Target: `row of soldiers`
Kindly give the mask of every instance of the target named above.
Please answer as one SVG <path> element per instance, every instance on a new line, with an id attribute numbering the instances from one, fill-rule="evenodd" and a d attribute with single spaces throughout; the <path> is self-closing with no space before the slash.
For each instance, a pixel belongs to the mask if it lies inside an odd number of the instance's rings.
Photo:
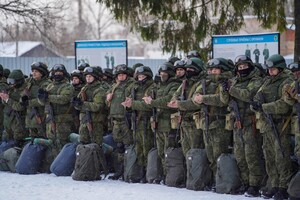
<path id="1" fill-rule="evenodd" d="M 237 56 L 234 63 L 226 58 L 215 58 L 204 64 L 195 51 L 182 60 L 173 57 L 158 67 L 158 79 L 154 77 L 151 68 L 140 64 L 135 64 L 132 69 L 123 64 L 115 66 L 113 72 L 84 64 L 69 75 L 64 66 L 60 64 L 54 65 L 49 73 L 47 66 L 41 62 L 31 64 L 32 76 L 26 80 L 21 70 L 13 70 L 6 80 L 1 76 L 0 95 L 4 107 L 3 140 L 14 139 L 17 146 L 23 146 L 25 137 L 38 138 L 48 138 L 52 143 L 53 158 L 68 141 L 68 137 L 71 132 L 79 132 L 81 144 L 95 142 L 101 146 L 104 132 L 111 131 L 117 146 L 116 151 L 118 163 L 115 174 L 109 178 L 116 180 L 123 176 L 124 153 L 127 146 L 134 144 L 138 159 L 138 165 L 142 166 L 146 176 L 147 156 L 150 149 L 156 144 L 160 159 L 164 166 L 166 148 L 181 146 L 184 154 L 193 148 L 205 148 L 211 168 L 215 176 L 217 159 L 223 153 L 229 153 L 232 146 L 240 172 L 243 185 L 236 192 L 252 197 L 260 196 L 260 188 L 266 170 L 273 188 L 262 193 L 265 198 L 288 199 L 287 187 L 293 172 L 290 156 L 293 150 L 290 139 L 292 135 L 296 136 L 295 154 L 299 159 L 300 155 L 299 139 L 300 135 L 298 119 L 299 89 L 298 79 L 300 74 L 298 64 L 286 65 L 285 59 L 280 55 L 272 55 L 266 62 L 267 72 L 255 64 L 246 55 Z M 206 189 L 214 190 L 214 182 Z M 165 178 L 161 176 L 161 180 L 153 180 L 159 184 Z M 145 177 L 139 182 L 146 182 Z"/>

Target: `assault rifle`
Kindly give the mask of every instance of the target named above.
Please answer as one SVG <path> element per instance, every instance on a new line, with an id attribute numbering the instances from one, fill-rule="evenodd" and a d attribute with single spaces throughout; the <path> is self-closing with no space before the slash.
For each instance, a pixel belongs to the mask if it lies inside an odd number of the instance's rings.
<path id="1" fill-rule="evenodd" d="M 298 127 L 300 132 L 300 103 L 298 101 L 295 103 L 295 108 L 297 113 L 298 123 Z M 299 84 L 300 83 L 296 82 L 295 88 L 298 96 L 300 96 L 299 85 Z"/>
<path id="2" fill-rule="evenodd" d="M 176 133 L 176 141 L 179 141 L 180 133 L 181 126 L 182 122 L 183 114 L 178 108 L 178 123 Z M 182 81 L 181 94 L 179 98 L 180 101 L 182 101 L 186 100 L 186 97 L 185 92 L 186 94 L 187 79 L 185 79 Z"/>
<path id="3" fill-rule="evenodd" d="M 238 131 L 238 133 L 240 137 L 243 147 L 244 147 L 244 139 L 242 134 L 242 130 L 241 117 L 239 109 L 236 101 L 232 99 L 231 99 L 228 104 L 231 109 L 233 110 L 235 119 L 235 125 Z"/>
<path id="4" fill-rule="evenodd" d="M 205 117 L 205 133 L 206 141 L 208 141 L 208 137 L 209 137 L 208 133 L 209 125 L 209 118 L 208 109 L 208 105 L 204 104 L 204 108 L 203 109 Z M 206 80 L 204 79 L 203 78 L 201 82 L 202 88 L 202 94 L 205 95 L 206 95 Z"/>
<path id="5" fill-rule="evenodd" d="M 154 146 L 155 148 L 157 144 L 156 143 L 157 124 L 157 108 L 155 107 L 153 107 L 152 110 L 151 126 L 154 133 Z M 151 91 L 151 96 L 153 100 L 156 99 L 156 95 L 154 90 Z"/>
<path id="6" fill-rule="evenodd" d="M 42 119 L 40 115 L 37 110 L 37 107 L 32 107 L 30 114 L 30 118 L 31 120 L 34 116 L 36 120 L 36 122 L 40 125 L 42 125 Z"/>
<path id="7" fill-rule="evenodd" d="M 56 136 L 57 138 L 56 131 L 56 124 L 54 116 L 53 107 L 51 103 L 49 102 L 48 101 L 45 107 L 45 110 L 47 114 L 48 114 L 46 119 L 45 120 L 46 123 L 51 123 L 51 131 L 54 133 L 55 137 L 55 142 L 56 140 Z"/>
<path id="8" fill-rule="evenodd" d="M 92 143 L 96 141 L 95 140 L 93 132 L 92 120 L 91 113 L 90 111 L 86 110 L 85 113 L 85 115 L 82 120 L 83 120 L 83 124 L 84 122 L 87 126 L 90 138 L 91 138 L 91 141 Z"/>
<path id="9" fill-rule="evenodd" d="M 132 110 L 131 119 L 131 128 L 133 132 L 134 140 L 135 143 L 136 132 L 137 120 L 137 112 L 136 110 Z M 136 88 L 133 87 L 131 91 L 131 94 L 132 100 L 136 100 Z"/>
<path id="10" fill-rule="evenodd" d="M 282 154 L 284 157 L 284 152 L 282 146 L 280 138 L 280 133 L 279 133 L 275 124 L 271 115 L 266 113 L 262 111 L 264 117 L 272 128 L 273 133 L 277 142 L 278 142 L 279 147 Z M 258 98 L 259 96 L 260 103 L 264 103 L 266 102 L 264 96 L 262 92 L 258 92 Z"/>

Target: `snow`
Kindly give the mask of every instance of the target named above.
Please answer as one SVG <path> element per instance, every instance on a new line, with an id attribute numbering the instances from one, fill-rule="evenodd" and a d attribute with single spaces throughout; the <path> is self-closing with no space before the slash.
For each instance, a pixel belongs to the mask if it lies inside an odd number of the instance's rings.
<path id="1" fill-rule="evenodd" d="M 235 200 L 246 199 L 251 200 L 262 199 L 260 198 L 249 198 L 239 195 L 233 195 L 219 194 L 203 191 L 195 191 L 184 189 L 168 187 L 164 185 L 132 183 L 131 184 L 120 181 L 115 181 L 107 179 L 99 181 L 87 182 L 79 181 L 75 181 L 70 177 L 58 177 L 53 174 L 22 175 L 8 172 L 0 172 L 0 200 L 47 200 L 51 199 L 56 200 L 95 200 L 93 199 L 102 200 L 131 200 L 135 199 L 142 200 L 220 200 L 218 199 L 227 200 Z"/>

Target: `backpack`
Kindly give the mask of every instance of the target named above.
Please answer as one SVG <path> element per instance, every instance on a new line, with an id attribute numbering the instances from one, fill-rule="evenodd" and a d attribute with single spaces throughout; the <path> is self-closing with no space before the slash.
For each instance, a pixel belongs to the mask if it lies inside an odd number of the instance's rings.
<path id="1" fill-rule="evenodd" d="M 13 147 L 0 154 L 0 171 L 7 171 L 16 172 L 15 166 L 17 161 L 19 158 L 22 150 L 20 149 L 22 148 L 14 147 Z"/>
<path id="2" fill-rule="evenodd" d="M 146 179 L 148 183 L 153 183 L 153 181 L 158 180 L 162 180 L 163 178 L 163 170 L 161 160 L 159 156 L 158 157 L 158 152 L 157 148 L 153 148 L 148 152 L 147 161 L 147 166 L 146 175 Z"/>
<path id="3" fill-rule="evenodd" d="M 72 173 L 74 169 L 76 158 L 76 150 L 77 144 L 71 143 L 66 143 L 60 152 L 57 156 L 52 163 L 49 170 L 57 176 L 70 176 Z"/>
<path id="4" fill-rule="evenodd" d="M 195 191 L 203 190 L 205 186 L 210 185 L 212 180 L 212 172 L 210 168 L 209 163 L 205 149 L 191 149 L 187 152 L 186 156 L 187 174 L 186 188 L 192 190 L 197 190 Z"/>
<path id="5" fill-rule="evenodd" d="M 181 188 L 185 187 L 186 175 L 185 157 L 184 156 L 181 148 L 176 148 L 170 147 L 166 150 L 165 155 L 165 162 L 166 176 L 165 183 L 167 186 L 176 187 L 181 187 Z"/>
<path id="6" fill-rule="evenodd" d="M 216 192 L 222 194 L 226 193 L 227 194 L 237 189 L 241 186 L 241 182 L 238 168 L 237 163 L 233 154 L 221 154 L 217 161 L 216 183 Z"/>
<path id="7" fill-rule="evenodd" d="M 143 169 L 143 167 L 138 165 L 137 162 L 137 157 L 134 145 L 129 145 L 131 146 L 126 147 L 124 155 L 124 181 L 127 182 L 138 182 L 142 179 L 144 174 Z"/>
<path id="8" fill-rule="evenodd" d="M 33 144 L 30 142 L 24 146 L 24 147 L 18 160 L 16 164 L 16 172 L 20 174 L 36 174 L 38 171 L 40 167 L 45 154 L 45 149 L 47 148 L 42 145 L 37 144 Z"/>
<path id="9" fill-rule="evenodd" d="M 102 150 L 99 145 L 95 143 L 90 143 L 92 144 L 85 144 L 87 145 L 80 144 L 77 146 L 76 151 L 76 158 L 74 171 L 72 175 L 72 179 L 74 180 L 83 181 L 90 181 L 99 180 L 101 179 L 100 175 L 101 171 L 100 152 Z"/>
<path id="10" fill-rule="evenodd" d="M 288 189 L 287 191 L 290 196 L 290 197 L 299 198 L 300 198 L 300 171 L 298 171 L 292 179 L 289 184 Z"/>
<path id="11" fill-rule="evenodd" d="M 8 149 L 12 147 L 14 147 L 15 143 L 14 140 L 10 140 L 6 141 L 2 141 L 0 144 L 0 153 L 4 152 Z"/>

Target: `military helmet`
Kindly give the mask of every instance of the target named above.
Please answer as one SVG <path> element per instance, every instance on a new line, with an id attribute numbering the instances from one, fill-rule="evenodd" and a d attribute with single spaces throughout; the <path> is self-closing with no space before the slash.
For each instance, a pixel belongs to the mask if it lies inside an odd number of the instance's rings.
<path id="1" fill-rule="evenodd" d="M 300 71 L 299 64 L 300 63 L 293 62 L 295 63 L 291 63 L 288 65 L 288 69 L 289 69 L 293 72 Z"/>
<path id="2" fill-rule="evenodd" d="M 287 67 L 286 62 L 283 56 L 279 54 L 275 54 L 273 55 L 267 59 L 266 64 L 267 68 L 271 68 L 274 67 L 284 69 Z"/>
<path id="3" fill-rule="evenodd" d="M 251 58 L 247 57 L 249 56 L 244 55 L 240 55 L 236 57 L 235 60 L 235 67 L 236 67 L 241 64 L 243 63 L 247 63 L 251 66 L 254 66 L 252 61 Z"/>
<path id="4" fill-rule="evenodd" d="M 92 67 L 96 69 L 96 73 L 98 73 L 98 77 L 102 77 L 103 73 L 102 68 L 99 66 L 94 66 Z"/>
<path id="5" fill-rule="evenodd" d="M 82 63 L 78 65 L 77 69 L 81 71 L 85 71 L 83 70 L 87 67 L 89 67 L 91 66 L 87 63 Z"/>
<path id="6" fill-rule="evenodd" d="M 19 69 L 15 69 L 17 70 L 13 70 L 9 75 L 7 79 L 7 83 L 10 85 L 20 84 L 24 83 L 25 80 L 23 72 Z"/>
<path id="7" fill-rule="evenodd" d="M 174 75 L 175 77 L 175 71 L 173 65 L 168 62 L 166 62 L 161 65 L 159 65 L 159 71 L 158 69 L 159 74 L 161 72 L 165 72 L 169 74 L 169 76 L 173 77 Z"/>
<path id="8" fill-rule="evenodd" d="M 108 77 L 111 78 L 113 78 L 113 70 L 109 68 L 104 68 L 103 70 L 103 74 Z"/>
<path id="9" fill-rule="evenodd" d="M 216 58 L 209 60 L 207 64 L 207 68 L 220 68 L 225 71 L 230 71 L 230 67 L 228 63 L 228 62 L 229 61 L 224 58 Z"/>
<path id="10" fill-rule="evenodd" d="M 50 75 L 49 74 L 48 68 L 46 64 L 42 62 L 35 62 L 31 64 L 31 70 L 37 70 L 41 73 L 43 77 L 46 76 Z"/>
<path id="11" fill-rule="evenodd" d="M 86 67 L 84 70 L 83 74 L 85 75 L 83 76 L 90 75 L 94 77 L 94 78 L 98 80 L 99 78 L 99 73 L 97 68 L 95 67 Z"/>
<path id="12" fill-rule="evenodd" d="M 84 82 L 83 74 L 80 70 L 76 69 L 77 70 L 73 70 L 71 73 L 71 78 L 76 77 L 82 82 Z"/>
<path id="13" fill-rule="evenodd" d="M 204 70 L 204 65 L 203 61 L 199 58 L 195 57 L 192 57 L 185 60 L 186 65 L 185 63 L 185 66 L 187 68 L 191 68 L 195 70 L 196 72 L 200 72 Z"/>
<path id="14" fill-rule="evenodd" d="M 115 76 L 119 74 L 125 74 L 129 75 L 130 72 L 129 69 L 126 64 L 122 64 L 115 66 L 113 70 L 113 75 L 115 75 Z"/>
<path id="15" fill-rule="evenodd" d="M 177 60 L 174 64 L 174 69 L 177 70 L 175 69 L 180 68 L 187 69 L 185 68 L 186 62 L 186 60 Z"/>
<path id="16" fill-rule="evenodd" d="M 10 69 L 6 68 L 3 70 L 3 75 L 5 78 L 9 78 L 8 77 L 11 72 Z"/>
<path id="17" fill-rule="evenodd" d="M 174 62 L 181 60 L 177 57 L 174 56 L 167 59 L 168 64 L 169 63 L 175 66 L 174 64 L 176 63 Z"/>
<path id="18" fill-rule="evenodd" d="M 0 76 L 4 75 L 3 74 L 3 70 L 4 71 L 3 67 L 0 63 Z"/>
<path id="19" fill-rule="evenodd" d="M 201 57 L 198 51 L 194 50 L 190 51 L 189 51 L 187 55 L 187 58 L 200 58 Z"/>
<path id="20" fill-rule="evenodd" d="M 146 66 L 141 66 L 135 69 L 135 71 L 136 76 L 137 76 L 141 74 L 146 76 L 152 79 L 153 77 L 153 73 L 150 67 Z"/>
<path id="21" fill-rule="evenodd" d="M 69 76 L 67 75 L 68 73 L 64 65 L 62 64 L 56 64 L 52 67 L 51 71 L 54 75 L 55 72 L 63 72 L 64 76 Z"/>
<path id="22" fill-rule="evenodd" d="M 141 66 L 143 66 L 143 64 L 141 63 L 135 63 L 132 67 L 132 68 L 135 72 L 136 68 L 137 68 Z"/>

